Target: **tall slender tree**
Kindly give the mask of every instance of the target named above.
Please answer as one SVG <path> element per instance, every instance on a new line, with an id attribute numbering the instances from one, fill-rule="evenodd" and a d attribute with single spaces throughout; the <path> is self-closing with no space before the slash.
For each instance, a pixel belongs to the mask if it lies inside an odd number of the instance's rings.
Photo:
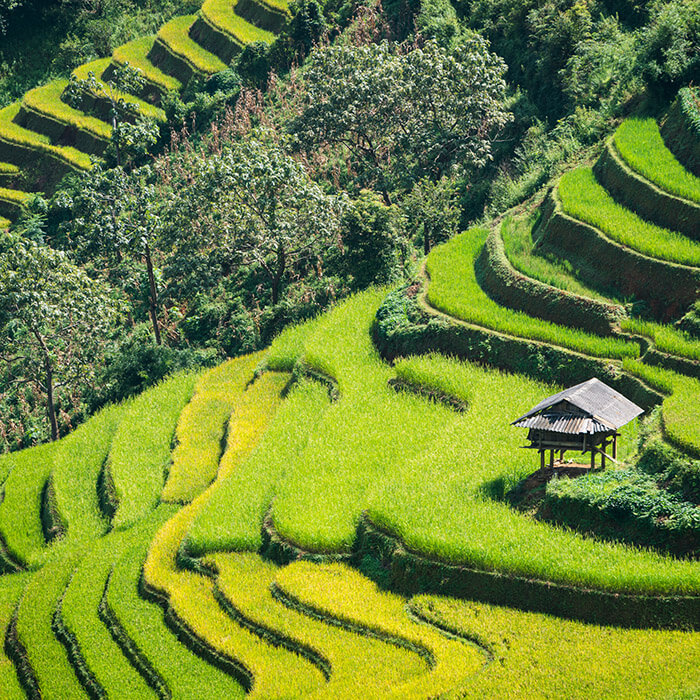
<path id="1" fill-rule="evenodd" d="M 44 397 L 52 441 L 60 436 L 56 407 L 58 392 L 65 387 L 79 390 L 88 387 L 93 379 L 108 332 L 118 312 L 118 308 L 105 285 L 95 281 L 67 258 L 66 254 L 31 240 L 5 234 L 0 241 L 0 361 L 7 365 L 13 384 L 30 384 Z"/>

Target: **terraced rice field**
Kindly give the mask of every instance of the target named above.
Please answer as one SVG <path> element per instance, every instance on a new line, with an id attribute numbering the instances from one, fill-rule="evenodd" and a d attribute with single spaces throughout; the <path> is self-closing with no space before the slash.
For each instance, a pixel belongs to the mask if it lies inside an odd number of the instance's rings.
<path id="1" fill-rule="evenodd" d="M 559 184 L 558 193 L 563 209 L 570 216 L 595 226 L 611 239 L 647 256 L 674 263 L 696 267 L 700 266 L 700 244 L 674 231 L 649 223 L 628 209 L 616 203 L 606 190 L 597 183 L 591 169 L 583 167 L 565 174 Z"/>
<path id="2" fill-rule="evenodd" d="M 263 22 L 271 10 L 262 4 L 256 11 L 255 0 L 248 1 L 253 16 L 261 19 L 250 22 L 236 13 L 236 1 L 206 0 L 198 14 L 176 17 L 161 28 L 156 37 L 143 37 L 115 49 L 113 56 L 90 62 L 75 69 L 74 75 L 82 80 L 93 74 L 99 85 L 88 113 L 69 106 L 62 97 L 67 81 L 58 80 L 30 91 L 20 101 L 0 110 L 0 193 L 0 229 L 7 228 L 18 215 L 28 196 L 16 183 L 26 179 L 32 191 L 53 190 L 64 174 L 72 170 L 85 170 L 92 167 L 91 156 L 100 156 L 112 136 L 107 96 L 125 101 L 135 106 L 141 116 L 163 122 L 166 116 L 158 104 L 162 95 L 170 91 L 182 91 L 193 76 L 204 77 L 226 69 L 234 55 L 248 43 L 256 41 L 272 42 L 276 35 L 266 27 L 255 25 L 255 21 Z M 131 95 L 114 90 L 108 84 L 115 68 L 128 64 L 140 71 L 146 84 L 140 95 Z M 283 24 L 288 14 L 287 3 L 283 0 L 271 7 Z M 209 27 L 208 31 L 191 31 L 195 25 Z"/>
<path id="3" fill-rule="evenodd" d="M 684 168 L 665 145 L 655 119 L 631 119 L 624 122 L 615 133 L 614 142 L 621 156 L 632 169 L 665 191 L 693 202 L 700 203 L 700 179 Z"/>
<path id="4" fill-rule="evenodd" d="M 286 329 L 265 352 L 238 358 L 207 372 L 178 374 L 124 404 L 106 408 L 60 442 L 0 457 L 0 688 L 2 698 L 158 697 L 373 698 L 692 697 L 700 691 L 700 562 L 594 539 L 536 520 L 489 496 L 489 486 L 498 481 L 505 491 L 537 468 L 536 455 L 520 449 L 524 436 L 509 423 L 559 386 L 442 355 L 428 354 L 383 361 L 372 341 L 371 328 L 388 289 L 369 289 L 307 323 Z M 477 262 L 488 232 L 478 227 L 433 250 L 427 261 L 426 303 L 441 311 L 442 323 L 473 326 L 602 359 L 663 393 L 663 426 L 666 438 L 689 454 L 700 455 L 696 341 L 669 326 L 640 319 L 625 319 L 621 330 L 648 337 L 650 348 L 665 351 L 687 374 L 650 364 L 647 350 L 630 337 L 579 332 L 499 305 L 483 290 Z M 582 170 L 561 181 L 558 195 L 582 208 L 569 211 L 606 230 L 608 218 L 593 218 L 591 211 L 607 212 L 645 253 L 669 261 L 695 249 L 686 240 L 633 217 Z M 194 16 L 167 25 L 154 40 L 130 44 L 114 61 L 148 61 L 158 46 L 204 73 L 219 59 L 192 49 Z M 635 604 L 681 611 L 662 620 L 670 629 L 602 627 L 566 618 L 589 614 L 576 603 L 582 596 L 601 616 Z M 76 155 L 43 136 L 25 134 L 13 120 L 18 104 L 0 113 L 0 136 L 67 162 Z M 579 294 L 601 294 L 578 281 L 576 270 L 551 262 L 520 270 L 553 286 L 571 284 Z M 440 588 L 443 575 L 464 582 L 461 599 L 405 591 Z M 158 90 L 167 86 L 167 56 L 146 75 Z M 476 602 L 497 588 L 508 608 Z M 510 250 L 526 264 L 532 250 L 526 246 Z M 527 612 L 551 606 L 559 615 Z M 398 571 L 403 571 L 405 588 L 393 584 Z M 88 68 L 101 76 L 109 61 Z M 207 11 L 224 11 L 220 3 L 208 2 Z"/>
<path id="5" fill-rule="evenodd" d="M 561 668 L 560 654 L 545 654 L 543 640 L 563 630 L 561 648 L 599 644 L 603 630 L 562 619 L 436 597 L 407 599 L 381 590 L 349 564 L 301 561 L 281 566 L 260 556 L 262 522 L 295 547 L 341 559 L 351 551 L 362 515 L 400 537 L 414 551 L 479 568 L 616 591 L 697 594 L 700 590 L 700 566 L 623 546 L 599 543 L 532 520 L 479 495 L 482 484 L 495 476 L 514 482 L 534 468 L 519 448 L 521 438 L 504 417 L 516 415 L 556 387 L 439 356 L 403 359 L 392 368 L 377 357 L 368 329 L 386 290 L 373 290 L 344 302 L 327 315 L 282 334 L 267 353 L 240 358 L 200 376 L 178 375 L 122 406 L 107 409 L 63 441 L 0 459 L 0 472 L 6 493 L 0 515 L 20 514 L 26 534 L 19 538 L 9 526 L 1 531 L 27 572 L 0 576 L 0 603 L 11 659 L 0 658 L 0 675 L 6 670 L 8 698 L 39 688 L 44 697 L 192 697 L 193 689 L 205 687 L 218 697 L 428 697 L 448 691 L 459 697 L 480 697 L 487 691 L 528 698 L 528 664 L 534 654 L 543 677 Z M 698 633 L 614 630 L 603 646 L 624 659 L 621 678 L 647 693 L 689 690 L 697 686 Z M 42 537 L 47 500 L 20 495 L 38 492 L 50 480 L 56 493 L 52 503 L 65 531 L 49 544 Z M 464 413 L 389 386 L 391 377 L 460 399 L 468 407 Z M 567 688 L 601 689 L 604 675 L 585 676 L 585 655 L 566 673 Z M 652 664 L 637 665 L 650 646 L 656 655 L 668 644 L 676 651 L 670 673 L 654 674 Z M 305 367 L 332 379 L 337 390 L 304 375 Z M 105 508 L 102 489 L 116 494 L 116 509 Z M 299 361 L 303 372 L 291 387 L 289 369 Z"/>
<path id="6" fill-rule="evenodd" d="M 461 320 L 508 334 L 540 341 L 597 357 L 620 358 L 639 355 L 639 349 L 636 344 L 615 338 L 597 336 L 544 321 L 500 306 L 485 293 L 479 284 L 475 267 L 486 238 L 487 232 L 483 229 L 472 229 L 433 251 L 427 260 L 426 268 L 431 280 L 427 299 L 435 308 Z"/>

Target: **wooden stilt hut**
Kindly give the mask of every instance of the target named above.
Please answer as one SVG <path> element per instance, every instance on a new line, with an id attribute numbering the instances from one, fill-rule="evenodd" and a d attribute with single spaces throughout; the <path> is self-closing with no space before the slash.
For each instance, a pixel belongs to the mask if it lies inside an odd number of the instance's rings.
<path id="1" fill-rule="evenodd" d="M 596 454 L 601 454 L 601 467 L 605 467 L 606 458 L 617 463 L 617 444 L 618 430 L 643 412 L 641 408 L 595 377 L 582 383 L 549 397 L 512 423 L 518 427 L 528 428 L 529 449 L 537 449 L 540 454 L 541 468 L 545 469 L 545 453 L 549 450 L 549 467 L 553 469 L 555 462 L 555 452 L 559 452 L 559 460 L 563 459 L 564 451 L 573 450 L 590 454 L 591 469 L 595 468 Z M 612 454 L 607 454 L 606 449 L 612 444 Z"/>

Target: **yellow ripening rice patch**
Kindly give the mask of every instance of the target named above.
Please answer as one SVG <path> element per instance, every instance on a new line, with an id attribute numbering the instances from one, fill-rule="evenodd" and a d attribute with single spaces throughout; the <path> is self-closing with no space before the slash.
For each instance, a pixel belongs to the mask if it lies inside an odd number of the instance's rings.
<path id="1" fill-rule="evenodd" d="M 430 596 L 417 596 L 410 601 L 409 608 L 427 622 L 483 644 L 492 653 L 492 661 L 478 674 L 467 680 L 453 697 L 466 699 L 501 698 L 529 700 L 533 698 L 560 698 L 581 699 L 596 698 L 650 700 L 665 697 L 692 698 L 700 685 L 700 633 L 672 631 L 623 629 L 585 624 L 542 614 L 518 611 L 513 609 L 468 601 Z"/>
<path id="2" fill-rule="evenodd" d="M 172 463 L 162 495 L 163 501 L 187 503 L 204 490 L 216 477 L 229 418 L 239 405 L 251 376 L 262 355 L 262 353 L 247 356 L 244 360 L 232 360 L 202 375 L 196 384 L 193 398 L 183 410 L 178 422 L 175 437 L 177 444 L 172 456 Z"/>
<path id="3" fill-rule="evenodd" d="M 340 564 L 319 565 L 301 560 L 281 570 L 276 578 L 276 584 L 282 592 L 309 612 L 368 634 L 373 634 L 423 658 L 425 667 L 417 672 L 406 657 L 400 661 L 407 673 L 395 684 L 378 688 L 378 697 L 393 698 L 421 698 L 440 695 L 459 686 L 464 680 L 478 671 L 483 665 L 485 658 L 483 652 L 460 641 L 446 638 L 435 630 L 414 621 L 407 614 L 404 599 L 394 594 L 381 592 L 374 583 L 350 567 Z M 387 677 L 402 669 L 387 669 Z"/>

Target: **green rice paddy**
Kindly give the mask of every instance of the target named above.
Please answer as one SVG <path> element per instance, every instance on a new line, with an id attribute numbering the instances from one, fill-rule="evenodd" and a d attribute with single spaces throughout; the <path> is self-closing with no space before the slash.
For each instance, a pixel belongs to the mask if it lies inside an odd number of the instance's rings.
<path id="1" fill-rule="evenodd" d="M 34 158 L 35 154 L 44 155 L 55 158 L 76 169 L 88 169 L 92 166 L 88 155 L 72 147 L 52 145 L 48 137 L 36 133 L 20 126 L 14 121 L 21 107 L 21 102 L 16 102 L 0 110 L 0 139 L 28 150 L 27 159 Z M 23 165 L 23 162 L 16 165 Z"/>
<path id="2" fill-rule="evenodd" d="M 622 123 L 614 135 L 614 144 L 624 161 L 635 171 L 665 191 L 693 202 L 700 203 L 700 179 L 684 168 L 665 145 L 655 119 L 646 119 L 629 119 Z"/>
<path id="3" fill-rule="evenodd" d="M 612 240 L 648 256 L 675 263 L 692 266 L 700 266 L 700 244 L 677 233 L 645 221 L 631 211 L 616 203 L 603 187 L 598 184 L 590 168 L 583 167 L 566 173 L 561 179 L 557 191 L 564 212 L 569 215 L 599 229 Z"/>
<path id="4" fill-rule="evenodd" d="M 173 91 L 181 91 L 182 83 L 174 77 L 169 75 L 153 65 L 147 57 L 156 37 L 150 36 L 137 39 L 116 48 L 112 54 L 112 62 L 121 66 L 128 65 L 141 71 L 146 81 L 164 92 Z"/>
<path id="5" fill-rule="evenodd" d="M 226 65 L 221 60 L 191 39 L 188 34 L 190 27 L 196 19 L 195 15 L 178 16 L 160 28 L 157 37 L 173 54 L 182 58 L 197 72 L 204 75 L 212 74 L 226 69 Z"/>
<path id="6" fill-rule="evenodd" d="M 110 141 L 112 129 L 107 123 L 96 118 L 85 114 L 71 107 L 60 99 L 68 84 L 67 80 L 60 79 L 48 84 L 34 89 L 26 93 L 23 99 L 23 104 L 26 108 L 80 130 L 83 130 L 106 142 Z"/>
<path id="7" fill-rule="evenodd" d="M 457 236 L 448 243 L 433 250 L 427 259 L 426 269 L 430 277 L 427 299 L 433 307 L 453 317 L 506 334 L 552 344 L 596 357 L 620 358 L 638 356 L 640 347 L 635 343 L 613 338 L 594 335 L 534 318 L 522 312 L 504 308 L 491 299 L 480 287 L 477 280 L 475 266 L 488 232 L 480 227 Z"/>
<path id="8" fill-rule="evenodd" d="M 275 35 L 248 22 L 235 13 L 236 2 L 228 0 L 205 0 L 200 11 L 207 22 L 225 34 L 229 35 L 234 41 L 242 47 L 249 43 L 260 41 L 270 43 L 274 41 Z"/>
<path id="9" fill-rule="evenodd" d="M 505 217 L 500 230 L 507 258 L 516 270 L 527 276 L 562 290 L 607 303 L 619 303 L 619 301 L 603 294 L 580 280 L 575 269 L 570 261 L 555 256 L 552 252 L 538 249 L 533 238 L 534 217 L 525 218 Z"/>
<path id="10" fill-rule="evenodd" d="M 367 519 L 419 556 L 482 571 L 605 592 L 658 596 L 700 595 L 700 562 L 594 539 L 536 520 L 485 494 L 496 481 L 507 491 L 539 466 L 535 454 L 521 449 L 526 435 L 509 422 L 560 387 L 440 355 L 399 358 L 391 365 L 380 359 L 369 330 L 388 289 L 369 289 L 308 322 L 287 328 L 265 352 L 231 360 L 207 372 L 178 374 L 129 401 L 103 410 L 61 441 L 0 457 L 0 557 L 27 571 L 0 573 L 0 625 L 6 638 L 0 658 L 0 696 L 66 699 L 103 696 L 124 698 L 208 696 L 238 698 L 371 698 L 694 697 L 700 690 L 700 633 L 604 627 L 471 601 L 423 595 L 408 600 L 377 585 L 350 565 L 328 562 L 353 553 L 359 525 Z M 427 302 L 452 319 L 604 359 L 665 394 L 662 410 L 664 438 L 689 454 L 700 456 L 699 380 L 643 363 L 637 342 L 575 331 L 500 306 L 479 287 L 478 259 L 487 231 L 477 227 L 434 249 L 427 261 Z M 659 259 L 693 265 L 700 261 L 700 245 L 645 222 L 613 202 L 585 168 L 562 177 L 559 192 L 565 211 L 594 225 L 616 241 Z M 685 178 L 663 150 L 655 123 L 632 119 L 617 130 L 615 145 L 630 167 L 668 191 L 696 202 L 695 180 Z M 570 292 L 609 301 L 581 283 L 570 264 L 535 250 L 529 222 L 506 219 L 501 229 L 508 259 L 524 274 Z M 88 157 L 14 124 L 20 103 L 0 111 L 0 138 L 77 167 L 91 167 Z M 226 67 L 187 34 L 195 16 L 180 17 L 161 28 L 157 39 L 204 75 Z M 700 360 L 697 341 L 670 326 L 625 318 L 623 330 L 650 338 L 658 350 L 689 359 Z M 61 103 L 59 81 L 27 94 L 26 106 L 98 135 L 105 127 Z M 120 47 L 111 60 L 143 69 L 147 81 L 164 91 L 182 86 L 148 61 L 152 36 Z M 236 16 L 234 4 L 208 0 L 202 11 L 213 25 L 244 42 L 273 37 Z M 391 380 L 461 402 L 463 412 L 408 390 L 397 391 Z M 79 77 L 101 76 L 110 58 L 78 68 Z M 287 546 L 284 565 L 264 557 L 281 556 L 265 539 L 273 536 Z M 634 454 L 634 427 L 623 435 L 622 458 Z M 140 99 L 142 113 L 162 119 L 159 109 Z M 288 12 L 285 1 L 258 0 L 272 9 Z M 23 203 L 23 193 L 0 190 L 0 197 Z M 301 553 L 315 561 L 294 561 Z"/>
<path id="11" fill-rule="evenodd" d="M 408 614 L 400 597 L 380 591 L 352 567 L 301 562 L 281 567 L 259 557 L 261 522 L 267 513 L 278 534 L 310 552 L 340 553 L 350 551 L 362 513 L 421 553 L 472 567 L 621 592 L 694 593 L 700 590 L 699 565 L 620 545 L 601 543 L 533 520 L 483 496 L 483 484 L 497 477 L 512 485 L 535 468 L 534 457 L 520 450 L 523 436 L 509 422 L 556 387 L 440 356 L 400 359 L 391 367 L 378 358 L 368 331 L 385 290 L 370 290 L 277 337 L 268 354 L 236 359 L 202 375 L 179 374 L 124 405 L 105 410 L 69 437 L 47 448 L 33 449 L 0 459 L 0 475 L 10 496 L 22 479 L 34 485 L 52 475 L 69 537 L 49 545 L 41 542 L 41 525 L 35 532 L 38 569 L 8 591 L 8 607 L 27 586 L 17 613 L 17 637 L 45 697 L 82 698 L 90 686 L 120 697 L 185 696 L 196 680 L 230 697 L 302 697 L 428 697 L 440 690 L 477 698 L 497 654 L 518 669 L 525 663 L 521 648 L 540 653 L 537 639 L 565 624 L 570 641 L 598 638 L 594 628 L 527 613 L 495 612 L 533 621 L 536 630 L 511 632 L 518 651 L 511 659 L 501 634 L 457 628 L 448 599 L 414 599 Z M 98 506 L 95 493 L 106 452 L 119 504 L 112 533 Z M 617 645 L 628 639 L 627 664 L 641 652 L 648 635 L 668 638 L 682 650 L 693 646 L 693 634 L 615 631 Z M 412 393 L 395 391 L 387 382 L 393 378 L 462 400 L 468 409 L 462 414 Z M 296 361 L 335 380 L 340 397 L 331 402 L 327 385 L 300 375 L 281 397 Z M 174 434 L 178 437 L 169 472 L 184 504 L 158 505 Z M 492 688 L 523 692 L 514 672 L 489 676 Z M 14 495 L 12 507 L 24 506 L 24 519 L 40 521 L 36 504 L 27 509 Z M 651 688 L 683 687 L 680 678 L 655 682 L 644 675 Z M 204 555 L 202 571 L 185 569 L 185 557 Z M 76 464 L 93 464 L 71 485 L 67 481 Z M 456 637 L 444 638 L 437 629 L 454 625 Z M 83 503 L 67 504 L 83 490 L 91 494 Z M 225 419 L 228 423 L 224 453 L 218 454 Z M 572 688 L 584 665 L 565 677 Z M 435 624 L 416 623 L 433 615 Z M 600 688 L 597 674 L 589 687 Z M 268 367 L 254 379 L 256 367 Z M 212 653 L 222 661 L 212 667 Z"/>

